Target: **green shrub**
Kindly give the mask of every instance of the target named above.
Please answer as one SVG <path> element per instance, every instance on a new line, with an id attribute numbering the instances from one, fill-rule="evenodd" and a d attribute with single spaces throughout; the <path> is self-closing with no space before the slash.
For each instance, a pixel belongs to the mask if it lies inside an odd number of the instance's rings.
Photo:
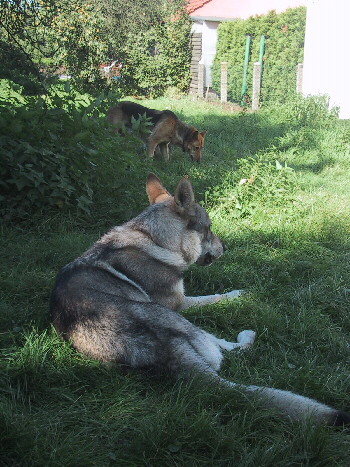
<path id="1" fill-rule="evenodd" d="M 79 94 L 69 88 L 68 84 L 54 87 L 50 91 L 50 95 L 37 98 L 24 97 L 21 87 L 3 79 L 0 83 L 1 132 L 0 141 L 0 150 L 2 154 L 2 163 L 0 169 L 1 204 L 0 213 L 10 219 L 26 219 L 36 212 L 53 208 L 65 209 L 74 207 L 88 213 L 93 193 L 91 182 L 94 175 L 98 153 L 97 148 L 98 139 L 109 133 L 103 120 L 95 117 L 104 95 L 94 100 L 91 96 Z"/>
<path id="2" fill-rule="evenodd" d="M 42 82 L 42 77 L 37 67 L 28 57 L 24 52 L 14 45 L 4 41 L 0 41 L 0 79 L 8 79 L 22 86 L 24 93 L 31 95 L 36 94 L 43 91 Z"/>
<path id="3" fill-rule="evenodd" d="M 174 20 L 173 12 L 167 12 L 171 16 L 162 21 L 155 24 L 148 30 L 130 34 L 125 48 L 126 52 L 125 58 L 126 62 L 122 70 L 122 85 L 126 90 L 156 97 L 164 94 L 170 88 L 175 88 L 179 91 L 184 91 L 188 88 L 190 80 L 190 29 L 191 25 L 188 16 L 185 12 L 178 9 Z"/>
<path id="4" fill-rule="evenodd" d="M 0 215 L 11 221 L 27 220 L 38 214 L 50 210 L 54 212 L 71 210 L 92 215 L 104 205 L 108 216 L 117 211 L 122 211 L 121 216 L 127 216 L 130 208 L 130 202 L 124 202 L 121 207 L 116 206 L 116 199 L 125 193 L 125 180 L 129 178 L 135 181 L 135 175 L 130 168 L 136 168 L 144 162 L 143 158 L 135 156 L 137 152 L 142 153 L 141 138 L 149 132 L 150 120 L 145 116 L 133 120 L 131 132 L 124 131 L 124 135 L 117 135 L 105 119 L 106 110 L 116 102 L 118 96 L 114 93 L 102 94 L 96 98 L 87 94 L 81 94 L 71 87 L 68 82 L 51 87 L 46 95 L 38 98 L 23 96 L 21 87 L 3 79 L 0 83 L 0 149 L 2 156 L 2 163 L 0 167 Z"/>
<path id="5" fill-rule="evenodd" d="M 338 112 L 338 108 L 336 107 L 329 109 L 329 98 L 326 96 L 314 96 L 304 97 L 296 93 L 286 104 L 273 104 L 269 105 L 269 109 L 273 110 L 275 114 L 282 113 L 282 117 L 288 126 L 294 128 L 303 128 L 307 126 L 309 128 L 319 128 L 329 124 L 337 120 Z"/>
<path id="6" fill-rule="evenodd" d="M 212 69 L 214 90 L 220 91 L 220 65 L 222 61 L 228 61 L 228 94 L 230 99 L 237 102 L 241 102 L 243 67 L 246 35 L 251 35 L 252 39 L 250 48 L 247 81 L 248 91 L 245 99 L 248 103 L 251 99 L 252 78 L 253 70 L 253 63 L 258 61 L 261 34 L 266 36 L 265 51 L 263 59 L 263 65 L 261 95 L 261 102 L 285 102 L 295 93 L 296 85 L 296 65 L 303 61 L 303 55 L 306 9 L 302 7 L 289 9 L 279 15 L 272 11 L 265 15 L 251 17 L 246 20 L 239 20 L 221 23 L 218 30 L 218 38 L 217 51 Z"/>
<path id="7" fill-rule="evenodd" d="M 277 104 L 269 105 L 269 111 L 272 111 L 276 116 L 276 122 L 278 118 L 283 120 L 284 133 L 273 142 L 279 151 L 285 151 L 291 148 L 295 151 L 303 152 L 313 150 L 317 155 L 318 160 L 321 156 L 323 143 L 322 131 L 331 125 L 335 125 L 337 121 L 337 108 L 329 109 L 329 99 L 325 96 L 312 96 L 305 98 L 300 95 L 296 95 L 285 104 Z M 310 160 L 310 152 L 308 157 Z"/>
<path id="8" fill-rule="evenodd" d="M 10 79 L 24 86 L 23 78 L 32 78 L 35 69 L 44 72 L 46 78 L 56 71 L 60 70 L 70 75 L 77 86 L 82 90 L 101 89 L 105 83 L 99 73 L 99 65 L 107 54 L 107 47 L 103 36 L 104 20 L 99 2 L 92 2 L 88 0 L 34 0 L 24 0 L 19 2 L 1 2 L 0 15 L 0 37 L 5 44 L 6 61 L 11 62 L 11 72 L 6 70 L 6 64 L 0 77 Z M 22 59 L 17 59 L 20 54 Z"/>
<path id="9" fill-rule="evenodd" d="M 3 155 L 3 162 L 1 166 L 1 215 L 24 218 L 31 215 L 34 210 L 43 209 L 49 206 L 62 207 L 75 205 L 84 210 L 88 210 L 88 206 L 91 202 L 91 191 L 88 181 L 88 175 L 89 163 L 86 148 L 82 141 L 89 134 L 83 135 L 83 130 L 88 128 L 91 124 L 87 119 L 82 119 L 77 126 L 77 114 L 73 115 L 68 113 L 65 109 L 49 105 L 43 98 L 37 99 L 23 99 L 19 88 L 14 86 L 10 87 L 8 82 L 2 82 L 1 94 L 4 94 L 4 86 L 8 86 L 8 94 L 11 94 L 11 103 L 7 105 L 1 101 L 2 110 L 0 148 Z M 72 141 L 68 142 L 68 137 L 72 137 Z M 57 102 L 57 96 L 53 101 Z"/>

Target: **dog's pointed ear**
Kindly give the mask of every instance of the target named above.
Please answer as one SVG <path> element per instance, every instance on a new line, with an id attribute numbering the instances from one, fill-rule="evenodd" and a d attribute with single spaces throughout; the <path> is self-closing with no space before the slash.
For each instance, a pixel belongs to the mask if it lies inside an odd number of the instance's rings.
<path id="1" fill-rule="evenodd" d="M 177 186 L 175 190 L 174 199 L 176 208 L 180 214 L 185 213 L 185 212 L 189 213 L 195 202 L 194 193 L 190 182 L 188 177 L 184 177 L 179 181 Z"/>
<path id="2" fill-rule="evenodd" d="M 207 130 L 206 130 L 202 132 L 200 132 L 200 135 L 204 138 L 207 132 Z"/>
<path id="3" fill-rule="evenodd" d="M 171 197 L 170 193 L 163 187 L 160 181 L 157 176 L 153 173 L 150 173 L 147 178 L 146 185 L 146 190 L 149 200 L 150 204 L 158 203 L 164 201 L 168 198 Z"/>
<path id="4" fill-rule="evenodd" d="M 193 141 L 197 140 L 198 138 L 199 132 L 198 130 L 194 130 L 191 134 L 190 136 L 190 140 Z"/>

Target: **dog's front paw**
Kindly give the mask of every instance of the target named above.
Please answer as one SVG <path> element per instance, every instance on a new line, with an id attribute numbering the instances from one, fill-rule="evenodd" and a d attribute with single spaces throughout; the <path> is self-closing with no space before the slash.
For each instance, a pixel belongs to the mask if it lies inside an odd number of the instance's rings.
<path id="1" fill-rule="evenodd" d="M 239 333 L 237 337 L 237 341 L 240 345 L 241 343 L 241 348 L 245 349 L 251 347 L 253 344 L 255 340 L 256 336 L 256 332 L 251 330 L 244 330 Z"/>
<path id="2" fill-rule="evenodd" d="M 236 298 L 240 296 L 246 292 L 243 290 L 234 290 L 229 292 L 228 292 L 224 294 L 225 296 L 225 298 L 230 299 Z"/>

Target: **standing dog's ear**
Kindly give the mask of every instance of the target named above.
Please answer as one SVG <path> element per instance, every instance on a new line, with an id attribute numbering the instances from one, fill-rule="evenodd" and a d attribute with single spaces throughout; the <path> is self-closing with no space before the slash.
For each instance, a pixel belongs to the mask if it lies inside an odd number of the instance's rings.
<path id="1" fill-rule="evenodd" d="M 177 210 L 180 214 L 185 213 L 191 214 L 192 208 L 195 202 L 193 190 L 190 182 L 188 178 L 184 177 L 179 181 L 175 191 L 174 198 Z"/>
<path id="2" fill-rule="evenodd" d="M 189 141 L 190 139 L 190 141 L 194 141 L 198 140 L 199 131 L 194 129 L 194 130 L 190 135 Z"/>
<path id="3" fill-rule="evenodd" d="M 171 197 L 170 193 L 163 187 L 160 181 L 157 176 L 153 173 L 150 173 L 147 178 L 146 185 L 146 190 L 149 200 L 150 204 L 158 203 L 164 201 L 170 197 Z"/>

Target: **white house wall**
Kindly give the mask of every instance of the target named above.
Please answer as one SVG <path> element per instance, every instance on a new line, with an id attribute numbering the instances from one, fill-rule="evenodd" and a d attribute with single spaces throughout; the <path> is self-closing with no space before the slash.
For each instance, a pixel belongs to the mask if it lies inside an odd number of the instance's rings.
<path id="1" fill-rule="evenodd" d="M 217 30 L 219 23 L 218 21 L 195 21 L 192 25 L 191 33 L 202 33 L 202 57 L 200 63 L 205 65 L 205 86 L 212 86 L 211 73 L 211 66 L 213 62 L 216 52 L 217 36 Z"/>
<path id="2" fill-rule="evenodd" d="M 350 73 L 350 51 L 349 34 L 350 4 L 349 0 L 310 0 L 307 9 L 305 44 L 304 54 L 303 95 L 328 95 L 330 99 L 330 106 L 340 106 L 339 118 L 350 118 L 350 95 L 349 91 Z"/>
<path id="3" fill-rule="evenodd" d="M 196 21 L 192 23 L 191 29 L 191 33 L 202 33 L 203 21 Z"/>
<path id="4" fill-rule="evenodd" d="M 203 21 L 202 34 L 202 58 L 201 63 L 205 64 L 205 86 L 212 86 L 211 73 L 211 66 L 213 62 L 216 53 L 217 35 L 217 30 L 219 22 L 213 21 Z"/>

